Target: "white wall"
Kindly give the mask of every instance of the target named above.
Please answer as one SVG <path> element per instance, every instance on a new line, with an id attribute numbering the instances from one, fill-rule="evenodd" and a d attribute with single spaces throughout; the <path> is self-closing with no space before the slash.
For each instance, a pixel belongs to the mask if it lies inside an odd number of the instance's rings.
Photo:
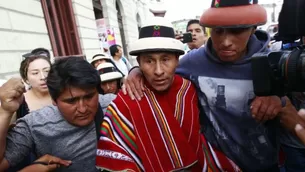
<path id="1" fill-rule="evenodd" d="M 92 59 L 92 58 L 95 54 L 102 53 L 102 51 L 100 48 L 97 29 L 94 13 L 93 8 L 92 0 L 74 0 L 72 1 L 73 5 L 73 8 L 75 16 L 77 28 L 78 28 L 81 46 L 82 48 L 83 54 L 85 54 L 88 60 Z"/>
<path id="2" fill-rule="evenodd" d="M 51 46 L 49 39 L 48 33 L 45 22 L 41 4 L 39 0 L 0 0 L 0 66 L 0 78 L 8 78 L 14 75 L 18 75 L 18 72 L 22 58 L 22 54 L 26 53 L 37 47 L 42 47 L 46 48 L 50 50 Z"/>
<path id="3" fill-rule="evenodd" d="M 149 15 L 148 2 L 145 0 L 138 1 L 136 0 L 118 0 L 119 6 L 122 14 L 123 20 L 124 32 L 126 43 L 124 46 L 122 43 L 122 41 L 119 27 L 117 17 L 116 0 L 101 0 L 101 3 L 103 7 L 103 12 L 105 20 L 107 27 L 111 27 L 114 28 L 116 43 L 126 47 L 128 52 L 124 52 L 125 54 L 133 65 L 136 65 L 136 60 L 128 54 L 129 50 L 130 42 L 131 44 L 134 40 L 138 39 L 138 28 L 137 19 L 136 15 L 139 14 L 141 19 L 142 23 L 145 23 L 145 21 Z"/>
<path id="4" fill-rule="evenodd" d="M 138 38 L 138 30 L 137 25 L 136 14 L 139 13 L 142 21 L 145 20 L 146 15 L 145 12 L 149 10 L 145 7 L 145 3 L 139 2 L 140 7 L 137 7 L 137 3 L 133 0 L 120 0 L 119 3 L 123 19 L 124 30 L 126 45 L 123 45 L 117 18 L 116 0 L 100 0 L 103 7 L 103 12 L 106 25 L 114 29 L 116 42 L 122 46 L 126 46 L 128 51 L 129 46 L 130 42 Z M 72 0 L 73 4 L 73 8 L 75 15 L 76 20 L 76 24 L 78 28 L 83 54 L 86 54 L 87 59 L 91 59 L 93 55 L 98 53 L 102 53 L 99 43 L 95 18 L 93 8 L 92 0 Z M 129 52 L 124 52 L 127 56 Z"/>
<path id="5" fill-rule="evenodd" d="M 51 46 L 42 8 L 40 0 L 0 0 L 0 78 L 8 78 L 14 75 L 18 75 L 18 72 L 22 58 L 22 54 L 26 53 L 37 47 L 43 47 L 51 50 Z M 76 23 L 80 38 L 81 47 L 88 60 L 90 60 L 94 54 L 101 53 L 98 37 L 97 30 L 93 8 L 92 0 L 72 0 Z M 139 1 L 135 0 L 120 0 L 120 5 L 123 17 L 124 31 L 126 39 L 126 47 L 129 52 L 129 44 L 138 38 L 138 31 L 136 14 L 139 13 L 142 22 L 145 22 L 146 18 L 151 15 L 148 8 L 147 0 L 143 0 Z M 103 11 L 106 23 L 115 30 L 115 36 L 118 43 L 122 45 L 121 40 L 120 32 L 117 19 L 117 11 L 115 5 L 115 0 L 101 0 L 103 7 Z M 130 61 L 135 64 L 135 60 L 130 57 Z"/>

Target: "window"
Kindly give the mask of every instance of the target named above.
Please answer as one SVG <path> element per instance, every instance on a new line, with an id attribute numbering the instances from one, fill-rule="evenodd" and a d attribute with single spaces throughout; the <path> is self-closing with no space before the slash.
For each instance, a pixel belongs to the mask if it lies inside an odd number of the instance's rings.
<path id="1" fill-rule="evenodd" d="M 53 50 L 54 57 L 61 56 L 78 55 L 82 54 L 80 42 L 78 32 L 75 22 L 74 14 L 71 0 L 41 0 L 43 10 L 48 30 L 52 48 Z"/>
<path id="2" fill-rule="evenodd" d="M 103 10 L 102 6 L 100 2 L 100 0 L 94 0 L 92 1 L 93 3 L 94 11 L 95 15 L 95 19 L 99 19 L 103 18 Z"/>

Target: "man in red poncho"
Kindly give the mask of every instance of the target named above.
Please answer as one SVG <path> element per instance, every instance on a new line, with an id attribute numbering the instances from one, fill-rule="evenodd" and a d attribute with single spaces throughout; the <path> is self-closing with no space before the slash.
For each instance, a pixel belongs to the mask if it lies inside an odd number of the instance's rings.
<path id="1" fill-rule="evenodd" d="M 115 100 L 110 104 L 108 108 L 101 126 L 101 136 L 98 145 L 96 161 L 96 165 L 99 169 L 103 169 L 111 171 L 157 171 L 155 172 L 168 171 L 239 171 L 238 167 L 220 152 L 212 148 L 211 146 L 200 133 L 199 115 L 197 95 L 194 85 L 189 81 L 175 74 L 175 70 L 178 65 L 180 55 L 184 54 L 184 48 L 182 43 L 174 38 L 175 36 L 174 30 L 170 23 L 163 18 L 156 17 L 140 30 L 139 39 L 132 44 L 130 54 L 136 56 L 141 70 L 144 75 L 144 98 L 140 101 L 134 100 L 120 92 Z"/>

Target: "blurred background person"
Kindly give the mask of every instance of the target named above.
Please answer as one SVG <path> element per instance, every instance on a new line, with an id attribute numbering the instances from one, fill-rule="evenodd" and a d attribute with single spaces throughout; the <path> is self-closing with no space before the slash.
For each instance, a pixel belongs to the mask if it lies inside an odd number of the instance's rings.
<path id="1" fill-rule="evenodd" d="M 116 44 L 111 46 L 110 47 L 110 53 L 116 66 L 124 75 L 125 76 L 127 76 L 129 71 L 132 67 L 132 66 L 128 60 L 123 55 L 123 51 L 121 46 Z"/>
<path id="2" fill-rule="evenodd" d="M 97 66 L 105 62 L 109 62 L 113 60 L 108 56 L 104 54 L 97 54 L 93 56 L 91 62 L 90 62 L 93 67 L 95 68 L 99 67 Z"/>
<path id="3" fill-rule="evenodd" d="M 24 100 L 23 102 L 17 111 L 17 119 L 22 117 L 29 113 L 31 111 L 37 110 L 45 106 L 51 105 L 52 103 L 51 97 L 50 97 L 46 83 L 46 78 L 50 69 L 51 65 L 51 62 L 49 57 L 41 55 L 37 55 L 34 54 L 24 57 L 24 59 L 21 63 L 19 71 L 22 78 L 24 82 L 28 85 L 29 85 L 29 89 L 24 95 Z"/>
<path id="4" fill-rule="evenodd" d="M 42 49 L 36 49 L 31 52 L 23 55 L 23 59 L 20 65 L 19 73 L 22 78 L 23 82 L 28 85 L 28 90 L 24 93 L 24 97 L 23 101 L 16 112 L 16 119 L 21 118 L 33 111 L 37 110 L 49 105 L 52 105 L 52 101 L 46 83 L 46 79 L 50 69 L 51 63 L 49 53 Z M 12 167 L 7 171 L 17 171 L 28 165 L 36 159 L 36 157 L 33 153 L 27 157 L 20 163 L 14 167 Z M 11 81 L 7 81 L 8 84 Z M 12 119 L 13 123 L 15 119 Z"/>
<path id="5" fill-rule="evenodd" d="M 200 25 L 199 20 L 195 19 L 194 20 L 190 20 L 187 25 L 187 29 L 186 32 L 188 32 L 192 33 L 193 42 L 187 43 L 187 44 L 190 50 L 197 49 L 205 45 L 207 39 L 207 35 L 204 27 Z"/>
<path id="6" fill-rule="evenodd" d="M 120 71 L 118 71 L 116 67 L 111 63 L 105 62 L 107 63 L 103 63 L 98 66 L 97 69 L 99 73 L 101 81 L 101 93 L 104 94 L 112 93 L 113 94 L 117 94 L 121 88 L 122 83 L 123 75 Z"/>

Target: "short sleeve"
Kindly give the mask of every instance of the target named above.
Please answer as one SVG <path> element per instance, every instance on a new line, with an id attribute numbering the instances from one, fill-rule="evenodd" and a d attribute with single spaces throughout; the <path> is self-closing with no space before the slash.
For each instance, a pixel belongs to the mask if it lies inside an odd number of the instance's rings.
<path id="1" fill-rule="evenodd" d="M 34 144 L 33 139 L 31 132 L 31 128 L 28 122 L 27 122 L 30 116 L 31 115 L 28 115 L 23 118 L 17 120 L 16 126 L 8 131 L 7 139 L 6 140 L 6 144 L 5 159 L 9 162 L 10 166 L 14 166 L 20 163 L 25 157 L 29 155 L 32 150 Z"/>

